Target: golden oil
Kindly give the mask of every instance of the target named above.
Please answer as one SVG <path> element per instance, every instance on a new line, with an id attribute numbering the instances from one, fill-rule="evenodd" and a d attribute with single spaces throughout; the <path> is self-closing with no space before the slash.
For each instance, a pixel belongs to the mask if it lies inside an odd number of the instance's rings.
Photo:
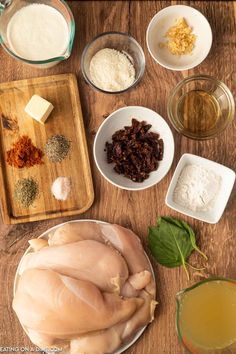
<path id="1" fill-rule="evenodd" d="M 214 129 L 221 114 L 220 106 L 216 98 L 212 94 L 202 90 L 193 90 L 186 93 L 180 100 L 178 106 L 178 114 L 179 120 L 183 127 L 190 132 L 195 133 L 203 133 L 208 132 Z"/>

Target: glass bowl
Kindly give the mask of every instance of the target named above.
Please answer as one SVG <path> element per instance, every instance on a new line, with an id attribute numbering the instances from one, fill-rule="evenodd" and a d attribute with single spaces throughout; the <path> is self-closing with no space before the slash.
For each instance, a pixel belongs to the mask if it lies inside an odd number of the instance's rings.
<path id="1" fill-rule="evenodd" d="M 6 7 L 0 6 L 0 43 L 6 52 L 12 56 L 13 58 L 37 68 L 41 68 L 45 69 L 53 66 L 70 57 L 72 50 L 74 38 L 75 30 L 75 23 L 73 15 L 69 7 L 64 0 L 37 0 L 33 1 L 29 0 L 12 0 L 6 3 Z M 23 7 L 33 3 L 44 4 L 53 7 L 61 13 L 65 19 L 67 23 L 69 31 L 69 35 L 68 44 L 67 48 L 64 54 L 58 57 L 35 61 L 36 60 L 29 60 L 25 58 L 19 56 L 12 50 L 8 41 L 7 34 L 7 26 L 13 15 Z"/>
<path id="2" fill-rule="evenodd" d="M 236 285 L 236 280 L 231 279 L 223 277 L 210 277 L 212 278 L 205 279 L 197 283 L 192 286 L 181 291 L 176 294 L 176 330 L 178 338 L 180 342 L 185 349 L 187 354 L 223 354 L 236 353 L 236 338 L 234 343 L 229 344 L 227 347 L 223 348 L 214 349 L 206 348 L 199 347 L 195 344 L 188 338 L 185 338 L 182 328 L 181 317 L 181 307 L 185 297 L 192 291 L 197 288 L 210 283 L 211 282 L 227 282 L 231 284 L 235 287 Z M 204 321 L 204 316 L 200 315 L 202 316 L 202 321 Z"/>
<path id="3" fill-rule="evenodd" d="M 84 77 L 87 83 L 95 89 L 101 92 L 111 94 L 124 92 L 134 87 L 141 79 L 143 75 L 145 68 L 145 57 L 142 49 L 138 42 L 132 37 L 128 34 L 119 32 L 106 32 L 97 36 L 90 42 L 86 46 L 82 54 L 81 65 L 81 69 Z M 126 54 L 134 66 L 135 70 L 135 80 L 132 85 L 122 90 L 118 91 L 107 91 L 100 88 L 95 85 L 92 81 L 90 73 L 90 64 L 91 60 L 96 53 L 100 50 L 105 48 L 109 48 L 117 50 Z"/>
<path id="4" fill-rule="evenodd" d="M 186 78 L 180 82 L 179 82 L 170 95 L 167 108 L 170 121 L 176 130 L 183 135 L 190 138 L 198 140 L 204 140 L 213 138 L 223 131 L 233 119 L 235 110 L 235 103 L 232 94 L 227 86 L 221 81 L 206 75 L 201 75 L 197 76 L 193 76 Z M 185 112 L 181 111 L 181 106 L 186 95 L 194 91 L 203 92 L 209 99 L 209 94 L 212 100 L 209 104 L 215 105 L 216 113 L 217 117 L 214 123 L 206 119 L 205 121 L 199 119 L 199 116 L 195 115 L 195 117 L 192 121 L 186 120 Z M 193 105 L 192 109 L 194 117 L 194 112 L 196 115 L 196 109 Z M 196 106 L 197 101 L 194 101 Z M 189 109 L 190 105 L 186 107 Z"/>

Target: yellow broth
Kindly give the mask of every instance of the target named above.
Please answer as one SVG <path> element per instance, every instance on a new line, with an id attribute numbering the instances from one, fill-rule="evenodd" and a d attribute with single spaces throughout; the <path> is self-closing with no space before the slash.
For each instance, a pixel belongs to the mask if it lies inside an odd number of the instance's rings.
<path id="1" fill-rule="evenodd" d="M 179 327 L 182 339 L 185 344 L 190 348 L 203 349 L 212 349 L 225 348 L 232 344 L 236 339 L 236 284 L 228 281 L 215 280 L 204 283 L 191 290 L 184 293 L 180 301 L 179 318 Z"/>

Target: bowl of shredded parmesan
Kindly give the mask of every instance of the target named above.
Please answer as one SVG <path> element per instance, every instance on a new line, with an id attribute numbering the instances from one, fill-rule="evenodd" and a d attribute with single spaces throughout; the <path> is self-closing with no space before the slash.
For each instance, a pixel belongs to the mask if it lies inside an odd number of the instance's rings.
<path id="1" fill-rule="evenodd" d="M 82 54 L 81 65 L 81 69 L 86 82 L 96 89 L 102 92 L 111 94 L 124 92 L 133 87 L 140 81 L 143 75 L 145 67 L 145 57 L 142 48 L 135 39 L 126 33 L 116 32 L 107 32 L 99 35 L 87 44 Z"/>
<path id="2" fill-rule="evenodd" d="M 155 61 L 164 67 L 168 69 L 179 71 L 186 70 L 193 68 L 200 64 L 207 56 L 210 50 L 212 43 L 212 31 L 210 25 L 204 15 L 194 8 L 189 6 L 181 5 L 175 5 L 166 7 L 157 13 L 151 20 L 147 29 L 146 38 L 147 45 L 149 52 Z"/>

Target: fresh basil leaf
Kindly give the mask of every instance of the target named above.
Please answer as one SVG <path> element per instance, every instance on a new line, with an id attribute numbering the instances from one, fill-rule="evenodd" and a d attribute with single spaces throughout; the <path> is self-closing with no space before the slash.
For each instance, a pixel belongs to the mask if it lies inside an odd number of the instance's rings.
<path id="1" fill-rule="evenodd" d="M 195 234 L 190 226 L 186 222 L 170 217 L 159 217 L 157 220 L 157 226 L 149 227 L 148 241 L 148 245 L 152 254 L 158 262 L 162 265 L 170 268 L 174 267 L 183 266 L 188 276 L 188 272 L 186 266 L 186 262 L 191 253 L 195 250 L 199 252 L 202 256 L 206 257 L 199 249 L 196 244 Z"/>
<path id="2" fill-rule="evenodd" d="M 196 244 L 196 240 L 195 235 L 192 229 L 186 222 L 182 221 L 182 223 L 185 228 L 187 232 L 189 232 L 190 239 L 192 246 L 194 249 L 196 251 L 201 255 L 207 260 L 208 260 L 208 258 L 199 248 Z"/>

